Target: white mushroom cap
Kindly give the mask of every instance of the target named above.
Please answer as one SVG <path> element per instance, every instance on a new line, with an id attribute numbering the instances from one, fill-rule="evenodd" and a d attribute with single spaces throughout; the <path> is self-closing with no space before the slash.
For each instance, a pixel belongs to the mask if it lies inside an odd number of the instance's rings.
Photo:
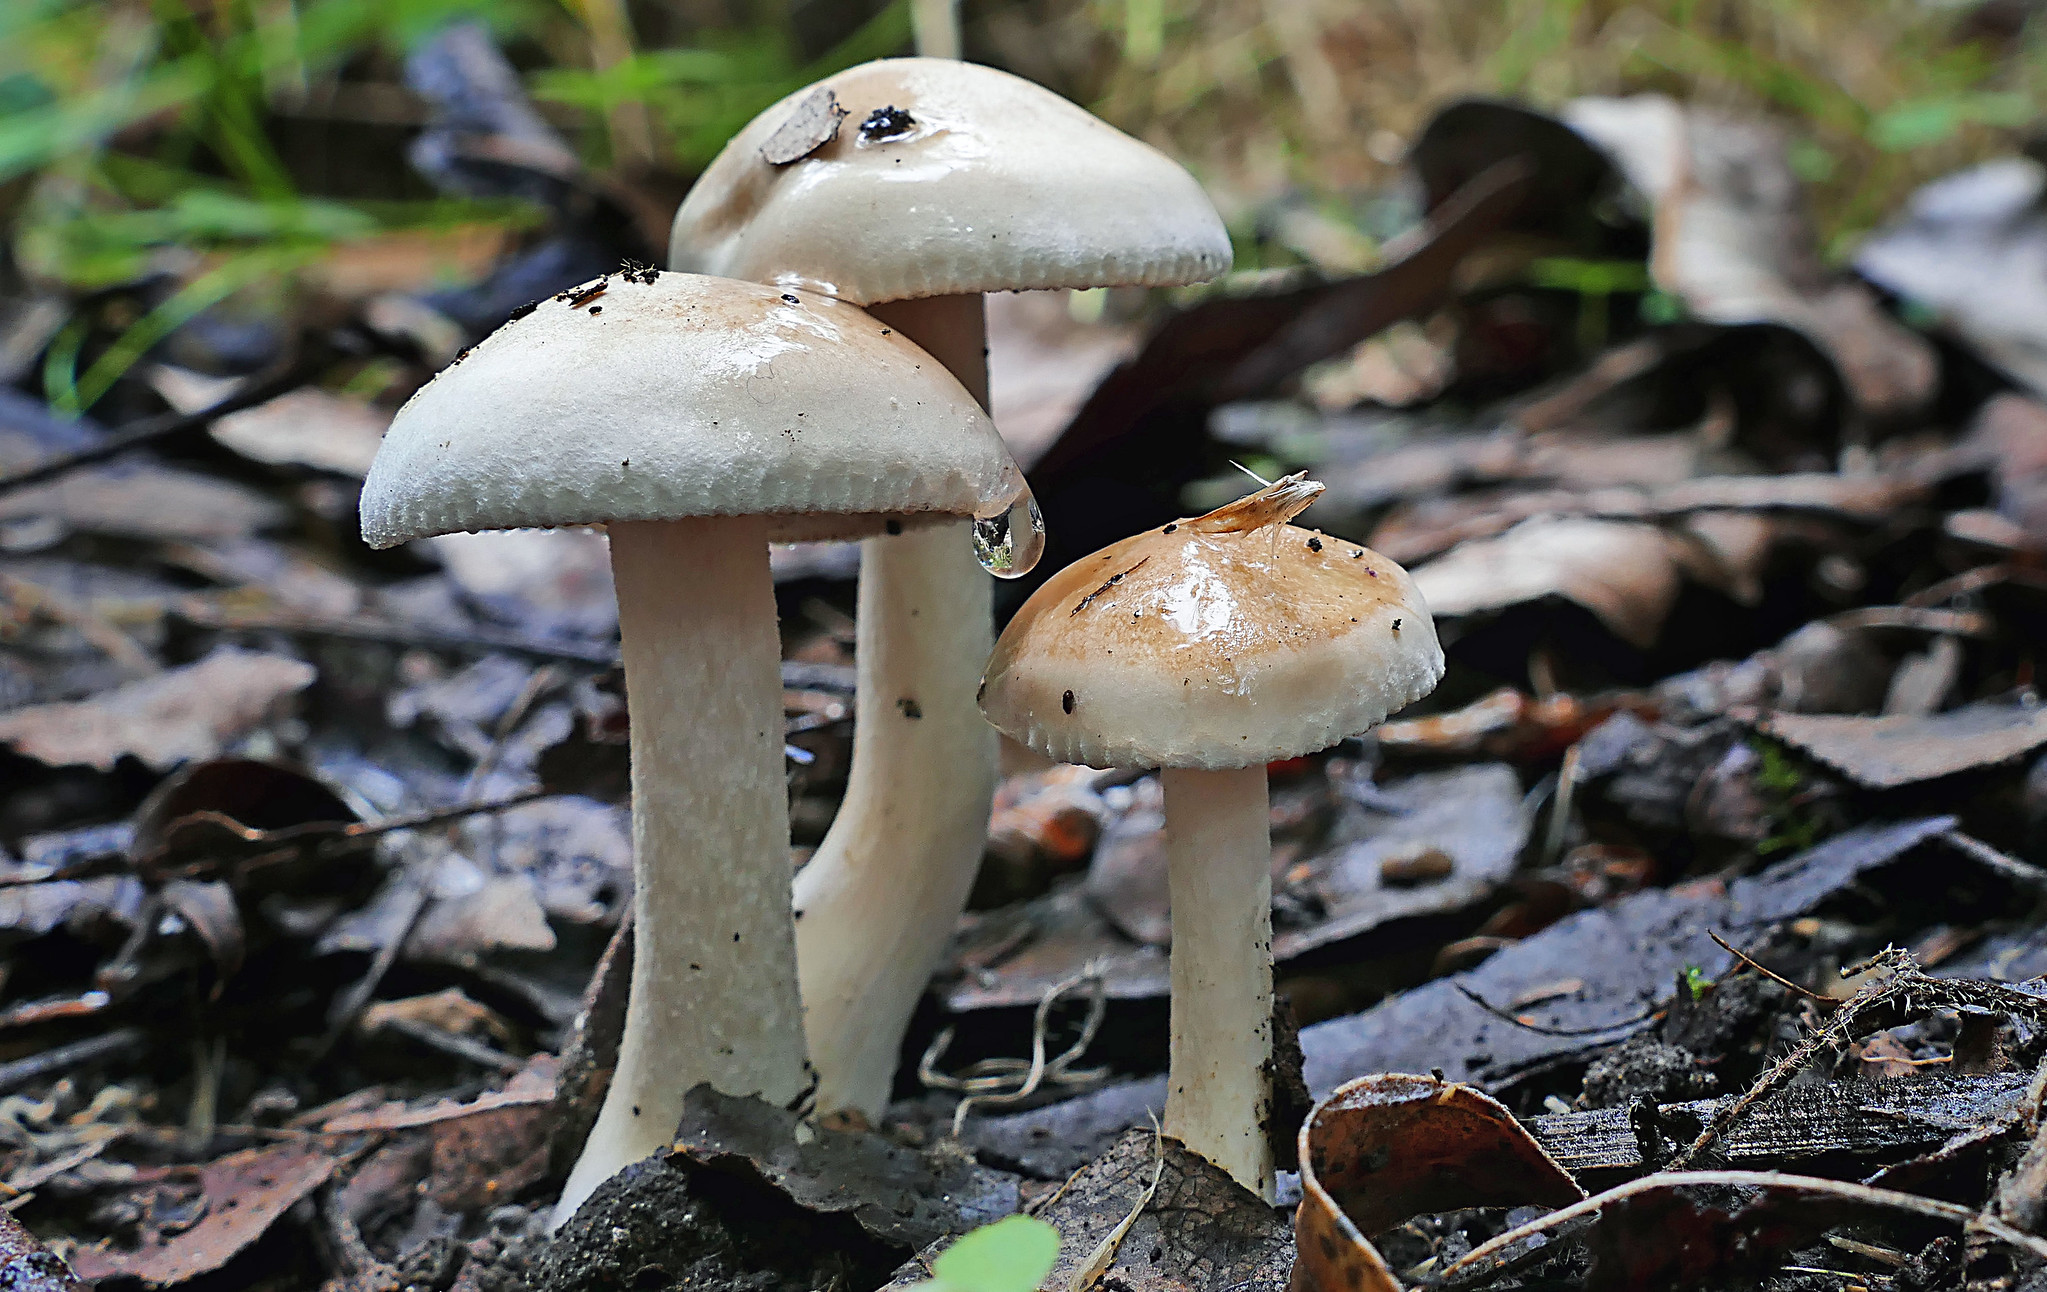
<path id="1" fill-rule="evenodd" d="M 1104 767 L 1242 768 L 1312 752 L 1369 728 L 1433 689 L 1445 670 L 1432 619 L 1407 572 L 1372 550 L 1286 524 L 1323 486 L 1291 477 L 1216 511 L 1123 540 L 1067 567 L 1039 588 L 1006 628 L 988 664 L 981 697 L 982 710 L 998 729 L 1055 760 Z"/>
<path id="2" fill-rule="evenodd" d="M 363 486 L 362 533 L 373 547 L 456 531 L 761 514 L 778 542 L 878 532 L 889 518 L 1001 514 L 1024 490 L 1023 478 L 985 413 L 942 365 L 864 312 L 826 297 L 701 276 L 643 270 L 572 288 L 498 330 L 414 395 L 395 417 Z"/>
<path id="3" fill-rule="evenodd" d="M 1232 250 L 1220 219 L 1196 181 L 1177 163 L 1036 84 L 987 67 L 950 60 L 911 58 L 859 65 L 796 92 L 762 113 L 730 141 L 689 193 L 675 219 L 669 255 L 677 268 L 821 290 L 860 304 L 929 296 L 1012 290 L 1184 284 L 1209 279 L 1229 269 Z"/>

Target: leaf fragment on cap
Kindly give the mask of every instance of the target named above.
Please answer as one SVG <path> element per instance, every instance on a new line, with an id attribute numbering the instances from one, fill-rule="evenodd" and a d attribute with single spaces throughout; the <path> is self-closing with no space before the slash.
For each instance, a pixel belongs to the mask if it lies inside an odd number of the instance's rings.
<path id="1" fill-rule="evenodd" d="M 849 110 L 838 105 L 834 91 L 830 87 L 819 86 L 800 103 L 791 114 L 760 147 L 760 155 L 772 166 L 786 166 L 803 158 L 836 139 L 843 119 L 849 114 Z"/>

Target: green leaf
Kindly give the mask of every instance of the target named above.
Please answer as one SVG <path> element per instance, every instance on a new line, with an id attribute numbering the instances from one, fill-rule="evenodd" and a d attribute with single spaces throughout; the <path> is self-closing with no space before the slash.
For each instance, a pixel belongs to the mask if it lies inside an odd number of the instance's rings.
<path id="1" fill-rule="evenodd" d="M 973 1231 L 956 1240 L 933 1264 L 934 1279 L 916 1286 L 926 1292 L 1033 1292 L 1051 1269 L 1059 1253 L 1060 1237 L 1052 1226 L 1034 1217 L 1015 1215 Z"/>
<path id="2" fill-rule="evenodd" d="M 1872 121 L 1868 131 L 1870 142 L 1887 151 L 1903 151 L 1946 141 L 1967 124 L 2017 128 L 2030 122 L 2036 113 L 2030 97 L 2022 92 L 1986 92 L 1907 101 L 1884 111 Z"/>

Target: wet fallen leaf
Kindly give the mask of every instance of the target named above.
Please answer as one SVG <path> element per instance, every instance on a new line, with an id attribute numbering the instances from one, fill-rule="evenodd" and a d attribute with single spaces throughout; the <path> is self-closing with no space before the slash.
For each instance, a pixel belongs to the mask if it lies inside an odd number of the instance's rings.
<path id="1" fill-rule="evenodd" d="M 174 1286 L 218 1269 L 263 1235 L 280 1216 L 326 1181 L 336 1169 L 336 1160 L 320 1149 L 300 1142 L 234 1153 L 197 1168 L 168 1168 L 169 1178 L 194 1178 L 204 1203 L 203 1216 L 194 1224 L 176 1233 L 151 1235 L 151 1240 L 131 1251 L 104 1245 L 78 1249 L 72 1262 L 82 1278 L 94 1281 L 126 1276 L 156 1287 Z"/>
<path id="2" fill-rule="evenodd" d="M 1402 919 L 1450 912 L 1475 904 L 1494 892 L 1514 869 L 1530 828 L 1518 776 L 1504 764 L 1480 764 L 1418 776 L 1379 787 L 1378 810 L 1366 812 L 1357 838 L 1304 863 L 1311 875 L 1301 886 L 1317 900 L 1323 914 L 1309 926 L 1275 929 L 1274 953 L 1281 961 Z M 1385 866 L 1427 850 L 1444 859 L 1446 870 L 1427 884 L 1387 879 Z"/>
<path id="3" fill-rule="evenodd" d="M 0 743 L 51 767 L 83 765 L 109 771 L 126 754 L 159 771 L 181 762 L 217 757 L 230 742 L 271 718 L 286 700 L 315 681 L 316 669 L 300 660 L 222 647 L 200 662 L 118 688 L 85 701 L 35 706 L 0 715 Z"/>
<path id="4" fill-rule="evenodd" d="M 452 1211 L 485 1210 L 513 1200 L 523 1190 L 547 1176 L 552 1101 L 484 1109 L 461 1117 L 443 1119 L 430 1125 L 432 1143 L 427 1193 L 437 1204 Z"/>
<path id="5" fill-rule="evenodd" d="M 0 494 L 0 523 L 45 518 L 69 530 L 133 538 L 211 542 L 235 540 L 283 525 L 288 513 L 282 505 L 246 487 L 201 474 L 144 460 L 73 470 L 48 483 Z"/>
<path id="6" fill-rule="evenodd" d="M 1952 818 L 1938 817 L 1856 828 L 1749 877 L 1722 884 L 1706 880 L 1674 889 L 1646 889 L 1600 908 L 1577 913 L 1489 957 L 1474 970 L 1402 993 L 1363 1013 L 1309 1026 L 1302 1031 L 1308 1086 L 1319 1096 L 1363 1072 L 1442 1070 L 1450 1079 L 1489 1084 L 1504 1081 L 1545 1061 L 1612 1043 L 1645 1021 L 1678 972 L 1690 964 L 1709 976 L 1722 974 L 1732 958 L 1706 935 L 1714 929 L 1738 943 L 1747 931 L 1802 913 L 1870 872 L 1891 864 L 1952 825 Z M 1463 995 L 1460 986 L 1497 1007 L 1564 978 L 1580 978 L 1581 989 L 1520 1011 L 1536 1028 L 1505 1022 Z"/>

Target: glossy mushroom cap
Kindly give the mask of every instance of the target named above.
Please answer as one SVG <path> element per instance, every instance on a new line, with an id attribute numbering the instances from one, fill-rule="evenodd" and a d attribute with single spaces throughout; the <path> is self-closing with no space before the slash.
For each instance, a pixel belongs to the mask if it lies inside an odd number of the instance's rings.
<path id="1" fill-rule="evenodd" d="M 691 191 L 675 217 L 670 262 L 680 268 L 822 291 L 859 303 L 989 291 L 1199 283 L 1229 269 L 1232 251 L 1222 223 L 1197 182 L 1180 165 L 1038 85 L 992 68 L 950 60 L 911 58 L 861 64 L 796 92 L 762 113 L 729 142 Z"/>
<path id="2" fill-rule="evenodd" d="M 777 542 L 878 532 L 890 517 L 1000 515 L 1024 489 L 1022 477 L 985 413 L 942 365 L 861 310 L 832 299 L 709 277 L 641 270 L 572 288 L 500 328 L 413 396 L 396 415 L 369 474 L 360 500 L 364 538 L 375 548 L 452 531 L 763 514 Z"/>
<path id="3" fill-rule="evenodd" d="M 1376 552 L 1285 523 L 1321 492 L 1322 486 L 1295 475 L 1208 514 L 1136 535 L 1072 564 L 1041 586 L 1009 624 L 990 659 L 980 698 L 983 712 L 1000 730 L 1055 760 L 1104 767 L 1242 768 L 1312 752 L 1367 729 L 1434 688 L 1445 668 L 1432 621 L 1408 573 Z"/>

